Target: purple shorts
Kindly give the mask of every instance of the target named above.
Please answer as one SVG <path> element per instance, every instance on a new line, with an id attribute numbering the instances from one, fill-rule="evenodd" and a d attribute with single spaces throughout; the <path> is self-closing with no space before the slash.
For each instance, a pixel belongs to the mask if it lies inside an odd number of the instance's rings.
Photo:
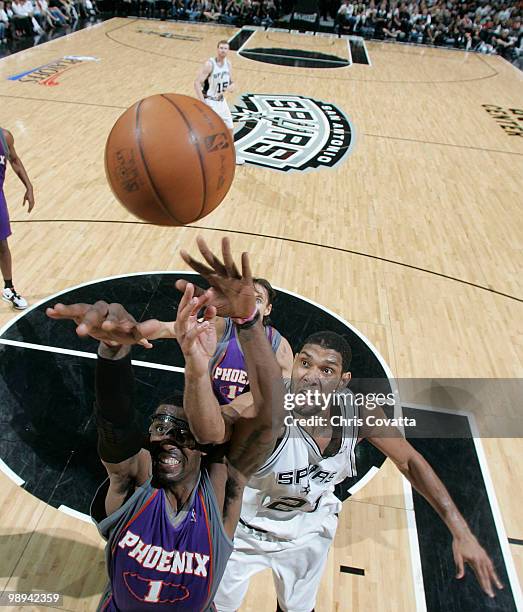
<path id="1" fill-rule="evenodd" d="M 0 191 L 0 240 L 4 240 L 8 238 L 11 234 L 11 229 L 7 205 L 4 195 L 2 191 Z"/>

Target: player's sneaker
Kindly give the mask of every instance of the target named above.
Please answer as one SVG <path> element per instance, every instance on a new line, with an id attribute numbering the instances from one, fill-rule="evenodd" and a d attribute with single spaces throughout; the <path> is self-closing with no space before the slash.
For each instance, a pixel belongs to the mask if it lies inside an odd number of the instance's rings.
<path id="1" fill-rule="evenodd" d="M 236 165 L 244 165 L 245 163 L 245 159 L 243 157 L 237 156 L 236 157 Z"/>
<path id="2" fill-rule="evenodd" d="M 15 291 L 14 288 L 4 288 L 2 294 L 2 299 L 7 302 L 11 302 L 14 308 L 19 310 L 23 310 L 27 308 L 28 304 L 26 300 Z"/>

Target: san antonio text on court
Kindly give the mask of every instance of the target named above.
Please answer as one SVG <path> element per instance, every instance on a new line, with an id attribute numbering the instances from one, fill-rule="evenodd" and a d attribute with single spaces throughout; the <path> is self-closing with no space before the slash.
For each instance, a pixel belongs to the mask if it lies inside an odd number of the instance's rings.
<path id="1" fill-rule="evenodd" d="M 333 415 L 329 417 L 314 415 L 307 417 L 299 417 L 292 413 L 285 415 L 284 422 L 286 426 L 296 425 L 312 427 L 328 427 L 326 426 L 338 427 L 342 426 L 349 427 L 361 427 L 365 425 L 369 427 L 416 427 L 416 419 L 407 417 L 391 418 L 374 415 L 369 415 L 364 418 L 356 417 L 344 417 L 340 415 Z"/>

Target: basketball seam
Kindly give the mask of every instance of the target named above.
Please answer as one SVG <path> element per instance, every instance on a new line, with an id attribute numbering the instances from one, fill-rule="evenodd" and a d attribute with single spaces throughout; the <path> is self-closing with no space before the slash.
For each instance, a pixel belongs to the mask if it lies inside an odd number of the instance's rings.
<path id="1" fill-rule="evenodd" d="M 176 218 L 164 204 L 160 196 L 149 170 L 145 157 L 142 140 L 140 122 L 140 110 L 144 100 L 140 100 L 137 106 L 136 110 L 135 133 L 137 143 L 143 165 L 154 195 L 162 211 L 179 225 L 185 225 L 180 220 Z"/>
<path id="2" fill-rule="evenodd" d="M 195 146 L 200 162 L 200 166 L 202 174 L 203 192 L 203 200 L 202 205 L 200 211 L 196 217 L 191 222 L 196 221 L 200 219 L 205 209 L 207 202 L 207 179 L 203 162 L 203 158 L 199 143 L 195 137 Z M 184 121 L 190 133 L 193 134 L 193 131 L 189 122 L 182 111 L 175 102 L 163 94 L 159 94 L 167 101 L 177 110 Z"/>

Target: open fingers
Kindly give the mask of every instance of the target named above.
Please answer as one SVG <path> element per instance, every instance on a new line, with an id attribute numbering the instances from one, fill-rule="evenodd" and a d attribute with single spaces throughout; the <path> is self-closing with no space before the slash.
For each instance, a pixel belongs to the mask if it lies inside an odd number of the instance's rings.
<path id="1" fill-rule="evenodd" d="M 184 340 L 187 347 L 192 345 L 199 335 L 206 331 L 210 325 L 208 321 L 203 321 L 205 322 L 195 324 L 190 330 L 188 330 Z"/>
<path id="2" fill-rule="evenodd" d="M 493 563 L 489 559 L 489 564 L 488 571 L 490 575 L 493 582 L 498 589 L 502 589 L 505 587 L 504 586 L 499 577 L 494 567 Z"/>
<path id="3" fill-rule="evenodd" d="M 482 561 L 471 563 L 472 568 L 483 591 L 490 597 L 494 597 L 494 594 L 491 581 L 491 577 Z"/>
<path id="4" fill-rule="evenodd" d="M 214 270 L 206 266 L 192 257 L 187 251 L 181 249 L 180 255 L 185 262 L 194 270 L 199 274 L 205 278 L 212 274 L 213 274 Z"/>
<path id="5" fill-rule="evenodd" d="M 61 303 L 57 303 L 54 307 L 46 309 L 46 314 L 51 318 L 59 320 L 61 319 L 68 320 L 82 319 L 87 311 L 91 306 L 87 304 L 80 303 L 68 305 L 65 305 Z"/>
<path id="6" fill-rule="evenodd" d="M 463 558 L 460 554 L 456 554 L 455 556 L 456 572 L 456 578 L 459 579 L 463 578 L 465 574 L 464 566 L 464 562 Z"/>
<path id="7" fill-rule="evenodd" d="M 187 282 L 184 287 L 182 296 L 179 303 L 178 308 L 178 313 L 182 312 L 186 307 L 189 302 L 193 299 L 194 295 L 194 284 Z"/>
<path id="8" fill-rule="evenodd" d="M 186 288 L 178 307 L 177 314 L 176 325 L 182 325 L 186 328 L 190 317 L 197 312 L 199 299 L 194 297 L 193 296 L 193 286 L 189 283 Z"/>
<path id="9" fill-rule="evenodd" d="M 249 257 L 247 252 L 243 252 L 241 257 L 242 265 L 242 276 L 244 280 L 250 282 L 248 283 L 252 283 L 252 274 L 250 266 Z"/>
<path id="10" fill-rule="evenodd" d="M 231 249 L 230 242 L 228 238 L 224 237 L 222 241 L 222 253 L 225 266 L 228 276 L 232 278 L 241 278 L 240 274 L 236 265 L 233 259 Z"/>
<path id="11" fill-rule="evenodd" d="M 184 279 L 178 279 L 175 283 L 175 285 L 176 289 L 182 293 L 184 293 L 187 284 L 191 282 Z M 206 290 L 193 283 L 190 284 L 193 284 L 194 290 L 194 296 L 199 297 L 206 292 Z"/>
<path id="12" fill-rule="evenodd" d="M 223 276 L 227 275 L 227 271 L 226 267 L 210 249 L 203 238 L 198 235 L 197 240 L 198 247 L 201 253 L 205 260 L 211 267 L 215 272 Z"/>
<path id="13" fill-rule="evenodd" d="M 75 332 L 80 336 L 86 336 L 93 330 L 101 328 L 102 324 L 105 319 L 108 312 L 108 304 L 102 301 L 98 301 L 86 311 Z"/>
<path id="14" fill-rule="evenodd" d="M 145 348 L 152 348 L 153 345 L 144 337 L 138 325 L 135 325 L 132 330 L 131 332 L 134 339 L 136 343 L 144 347 Z"/>

